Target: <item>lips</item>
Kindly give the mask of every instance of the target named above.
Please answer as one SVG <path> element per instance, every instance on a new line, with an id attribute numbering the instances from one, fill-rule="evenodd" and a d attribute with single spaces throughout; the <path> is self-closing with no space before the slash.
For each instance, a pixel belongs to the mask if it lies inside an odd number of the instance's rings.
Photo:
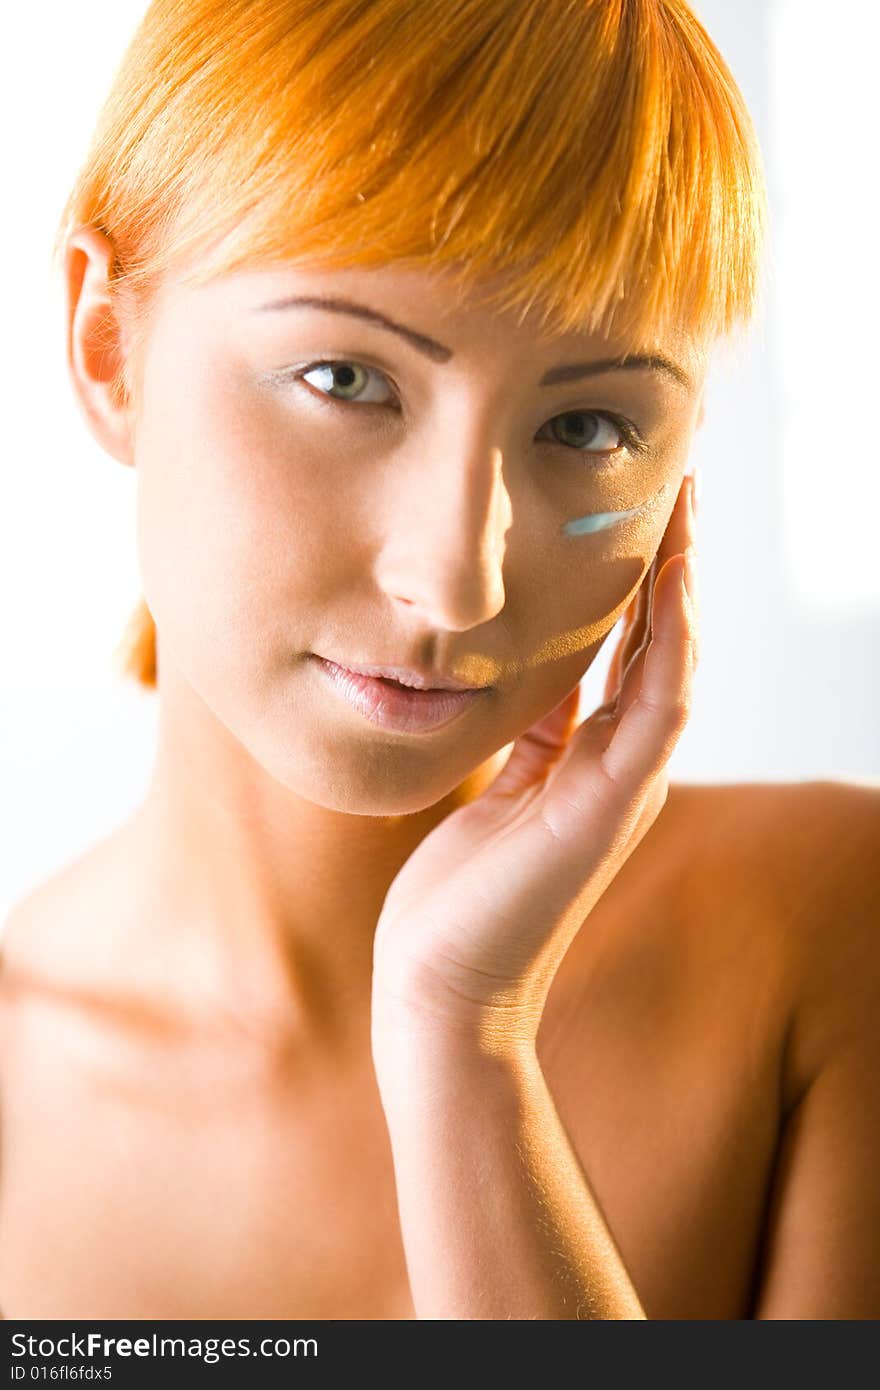
<path id="1" fill-rule="evenodd" d="M 485 697 L 489 687 L 457 689 L 411 687 L 389 676 L 365 675 L 316 655 L 315 664 L 335 690 L 353 707 L 370 721 L 384 728 L 405 733 L 425 732 L 445 725 Z"/>
<path id="2" fill-rule="evenodd" d="M 330 663 L 354 674 L 390 681 L 396 685 L 419 690 L 472 690 L 486 687 L 470 685 L 453 677 L 403 667 L 365 664 Z M 329 662 L 330 658 L 320 658 Z"/>

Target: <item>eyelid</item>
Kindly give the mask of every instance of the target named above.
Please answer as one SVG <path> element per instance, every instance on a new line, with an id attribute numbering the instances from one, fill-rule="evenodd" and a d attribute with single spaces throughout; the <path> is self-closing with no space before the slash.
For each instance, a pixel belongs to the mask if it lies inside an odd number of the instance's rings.
<path id="1" fill-rule="evenodd" d="M 567 446 L 557 439 L 551 439 L 547 441 L 559 448 L 574 454 L 596 457 L 613 457 L 625 450 L 631 454 L 637 456 L 647 452 L 648 447 L 634 424 L 625 417 L 615 412 L 597 408 L 579 406 L 568 408 L 552 416 L 541 428 L 543 430 L 555 420 L 574 414 L 584 414 L 593 415 L 612 424 L 622 437 L 623 443 L 615 449 L 591 451 L 587 449 L 580 450 L 572 446 Z"/>
<path id="2" fill-rule="evenodd" d="M 648 447 L 633 422 L 616 412 L 584 406 L 571 406 L 549 417 L 540 427 L 542 431 L 555 420 L 567 415 L 581 413 L 595 415 L 611 423 L 621 434 L 623 443 L 615 449 L 591 451 L 587 449 L 580 450 L 554 439 L 544 441 L 557 448 L 575 455 L 582 454 L 587 457 L 613 457 L 625 450 L 636 455 L 647 453 Z M 363 357 L 320 357 L 301 365 L 297 364 L 268 372 L 264 377 L 270 381 L 298 381 L 308 373 L 320 367 L 344 364 L 361 366 L 382 376 L 391 388 L 399 409 L 400 397 L 396 384 L 388 371 Z M 326 402 L 331 406 L 350 407 L 363 410 L 382 410 L 387 408 L 392 402 L 368 402 L 348 401 L 334 397 L 303 382 L 303 387 L 319 400 Z"/>

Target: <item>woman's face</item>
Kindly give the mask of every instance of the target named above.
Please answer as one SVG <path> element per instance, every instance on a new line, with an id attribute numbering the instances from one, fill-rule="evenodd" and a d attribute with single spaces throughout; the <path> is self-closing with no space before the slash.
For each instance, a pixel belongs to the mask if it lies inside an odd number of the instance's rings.
<path id="1" fill-rule="evenodd" d="M 619 356 L 626 345 L 579 334 L 542 339 L 534 325 L 457 298 L 445 276 L 403 269 L 310 271 L 283 266 L 229 275 L 201 288 L 168 285 L 158 300 L 140 367 L 140 410 L 131 444 L 138 489 L 138 543 L 144 593 L 158 629 L 160 693 L 170 665 L 205 707 L 273 778 L 305 798 L 335 810 L 378 815 L 416 811 L 435 803 L 558 702 L 581 677 L 647 571 L 672 510 L 697 419 L 706 361 L 685 339 L 649 345 L 690 379 L 659 367 L 586 373 L 583 366 Z M 490 686 L 449 722 L 418 733 L 383 727 L 366 718 L 340 692 L 317 657 L 340 665 L 400 665 Z M 323 299 L 363 306 L 407 329 L 406 334 L 317 302 Z M 296 297 L 309 303 L 266 308 Z"/>

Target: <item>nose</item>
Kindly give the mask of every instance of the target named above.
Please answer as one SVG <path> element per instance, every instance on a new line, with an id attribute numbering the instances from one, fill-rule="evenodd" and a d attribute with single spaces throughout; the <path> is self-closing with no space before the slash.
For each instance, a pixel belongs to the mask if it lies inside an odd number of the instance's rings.
<path id="1" fill-rule="evenodd" d="M 447 432 L 443 448 L 426 456 L 423 449 L 405 461 L 398 456 L 386 503 L 386 522 L 376 568 L 378 580 L 385 592 L 400 603 L 417 607 L 428 624 L 451 631 L 464 631 L 492 619 L 504 607 L 503 567 L 507 532 L 512 524 L 512 505 L 503 474 L 502 449 L 475 439 L 469 444 L 452 443 Z"/>

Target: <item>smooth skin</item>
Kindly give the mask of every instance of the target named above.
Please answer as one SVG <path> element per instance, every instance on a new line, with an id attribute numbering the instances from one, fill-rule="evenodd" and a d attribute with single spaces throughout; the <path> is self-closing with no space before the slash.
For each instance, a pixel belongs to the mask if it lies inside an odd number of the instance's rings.
<path id="1" fill-rule="evenodd" d="M 416 850 L 389 889 L 376 932 L 373 998 L 373 1052 L 391 1139 L 407 1263 L 418 1316 L 437 1318 L 644 1318 L 644 1309 L 556 1110 L 537 1057 L 537 1036 L 547 997 L 560 963 L 592 908 L 655 820 L 669 793 L 665 766 L 688 715 L 697 628 L 686 582 L 694 590 L 692 478 L 688 478 L 652 569 L 660 574 L 619 643 L 603 705 L 576 727 L 578 689 L 521 737 L 497 780 L 474 801 L 451 814 Z M 624 666 L 623 652 L 634 636 L 639 644 Z M 457 1140 L 438 1144 L 436 1135 L 447 1132 Z"/>
<path id="2" fill-rule="evenodd" d="M 285 267 L 230 277 L 196 292 L 172 285 L 159 302 L 142 364 L 140 415 L 113 399 L 108 380 L 127 338 L 105 295 L 109 244 L 92 230 L 72 238 L 67 261 L 71 382 L 98 445 L 137 472 L 140 573 L 159 630 L 160 730 L 150 789 L 131 819 L 16 905 L 3 930 L 0 1221 L 0 1305 L 10 1317 L 869 1317 L 878 1315 L 877 983 L 878 789 L 850 784 L 669 786 L 664 766 L 690 710 L 697 622 L 678 575 L 694 533 L 682 477 L 701 408 L 705 357 L 683 338 L 652 345 L 686 369 L 688 387 L 661 372 L 620 372 L 543 388 L 539 378 L 554 365 L 603 359 L 625 347 L 580 335 L 544 340 L 534 326 L 458 301 L 441 282 L 396 268 L 328 273 Z M 446 729 L 414 739 L 386 735 L 334 698 L 307 661 L 311 651 L 336 659 L 426 663 L 494 684 L 489 698 Z M 612 411 L 637 422 L 648 449 L 586 471 L 572 447 L 548 442 L 547 421 L 576 410 Z M 372 406 L 329 404 L 277 373 L 321 358 L 366 364 Z M 450 359 L 358 319 L 317 309 L 263 312 L 258 305 L 286 294 L 346 294 L 454 351 Z M 628 614 L 601 708 L 579 724 L 570 695 L 620 616 Z M 663 507 L 591 536 L 564 536 L 567 517 L 629 507 L 662 489 Z"/>

